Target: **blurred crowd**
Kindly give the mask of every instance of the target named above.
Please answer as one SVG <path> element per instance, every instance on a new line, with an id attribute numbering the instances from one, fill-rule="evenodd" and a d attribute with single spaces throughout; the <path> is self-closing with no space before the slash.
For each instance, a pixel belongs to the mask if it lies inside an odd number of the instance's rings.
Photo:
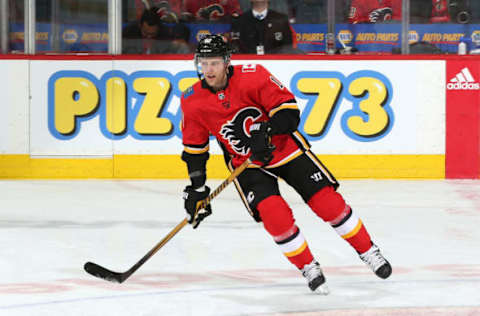
<path id="1" fill-rule="evenodd" d="M 122 53 L 131 54 L 162 54 L 191 53 L 200 35 L 210 31 L 199 27 L 192 32 L 192 25 L 213 24 L 228 24 L 228 32 L 223 28 L 225 38 L 231 42 L 234 52 L 254 54 L 289 53 L 302 53 L 296 47 L 296 36 L 291 25 L 326 24 L 328 20 L 328 0 L 122 0 L 122 24 L 124 25 L 122 33 Z M 480 23 L 480 0 L 410 0 L 410 23 L 415 24 L 450 23 L 464 24 L 471 23 Z M 335 8 L 331 13 L 335 23 L 363 24 L 398 23 L 402 22 L 402 0 L 335 0 Z M 103 0 L 36 0 L 37 22 L 50 23 L 55 11 L 60 12 L 61 19 L 56 22 L 65 25 L 79 23 L 105 24 L 108 13 L 108 2 Z M 24 1 L 9 0 L 9 16 L 12 22 L 23 21 L 23 10 Z M 54 2 L 59 7 L 54 9 Z"/>
<path id="2" fill-rule="evenodd" d="M 163 21 L 174 22 L 212 22 L 229 23 L 251 9 L 254 3 L 265 1 L 255 0 L 129 0 L 135 1 L 136 15 L 139 20 L 144 9 L 156 7 Z M 474 18 L 477 23 L 480 19 L 480 1 L 475 0 L 410 0 L 410 20 L 416 23 L 437 23 L 441 22 L 470 23 Z M 388 21 L 400 21 L 402 14 L 402 0 L 335 0 L 336 23 L 346 22 L 351 23 L 376 23 Z M 290 23 L 323 23 L 327 21 L 327 0 L 268 0 L 269 10 L 287 15 Z"/>
<path id="3" fill-rule="evenodd" d="M 410 23 L 465 23 L 478 22 L 480 19 L 480 1 L 460 0 L 410 0 Z M 402 0 L 351 0 L 348 21 L 351 23 L 376 23 L 390 21 L 401 21 L 402 17 Z"/>
<path id="4" fill-rule="evenodd" d="M 291 24 L 314 24 L 327 23 L 327 0 L 134 0 L 137 23 L 127 27 L 124 33 L 124 53 L 175 53 L 192 51 L 190 32 L 184 23 L 224 23 L 231 24 L 231 32 L 223 35 L 231 42 L 235 53 L 263 54 L 280 53 L 301 53 L 296 47 Z M 410 23 L 424 24 L 429 23 L 478 23 L 480 14 L 480 1 L 460 0 L 410 0 Z M 400 23 L 402 19 L 402 0 L 335 0 L 335 23 Z M 147 28 L 157 24 L 149 36 L 164 44 L 158 44 L 156 49 L 152 49 L 151 45 L 132 42 L 135 37 L 146 38 Z"/>

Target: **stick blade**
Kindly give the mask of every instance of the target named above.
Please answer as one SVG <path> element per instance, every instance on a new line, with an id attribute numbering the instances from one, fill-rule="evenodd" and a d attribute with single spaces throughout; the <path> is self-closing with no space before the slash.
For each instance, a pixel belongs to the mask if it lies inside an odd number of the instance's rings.
<path id="1" fill-rule="evenodd" d="M 124 280 L 123 274 L 109 270 L 99 265 L 92 262 L 87 262 L 84 266 L 84 270 L 88 273 L 98 278 L 100 278 L 111 282 L 118 283 L 122 283 Z"/>

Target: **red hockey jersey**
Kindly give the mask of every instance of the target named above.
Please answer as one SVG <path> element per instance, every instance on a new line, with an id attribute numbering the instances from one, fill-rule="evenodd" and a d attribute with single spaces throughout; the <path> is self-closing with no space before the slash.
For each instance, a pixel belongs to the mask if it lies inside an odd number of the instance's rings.
<path id="1" fill-rule="evenodd" d="M 431 23 L 441 23 L 450 22 L 450 15 L 448 9 L 449 8 L 447 0 L 432 0 L 432 5 L 431 20 L 430 18 Z"/>
<path id="2" fill-rule="evenodd" d="M 239 2 L 238 0 L 185 0 L 184 3 L 185 10 L 184 15 L 188 15 L 192 19 L 211 21 L 223 20 L 225 19 L 229 20 L 233 16 L 237 16 L 242 13 Z"/>
<path id="3" fill-rule="evenodd" d="M 233 67 L 233 72 L 225 89 L 215 93 L 198 82 L 184 92 L 181 99 L 182 116 L 182 128 L 184 151 L 191 154 L 201 154 L 207 152 L 209 148 L 209 134 L 214 135 L 232 158 L 233 165 L 235 168 L 251 155 L 248 144 L 250 136 L 249 127 L 255 122 L 266 121 L 278 111 L 284 109 L 298 109 L 293 94 L 261 65 L 238 65 Z M 298 131 L 291 134 L 281 134 L 272 136 L 272 143 L 276 148 L 273 154 L 273 159 L 266 168 L 273 168 L 284 164 L 300 155 L 304 149 L 308 149 L 308 143 Z"/>
<path id="4" fill-rule="evenodd" d="M 350 8 L 349 19 L 349 23 L 375 23 L 390 20 L 392 19 L 392 0 L 352 0 Z"/>

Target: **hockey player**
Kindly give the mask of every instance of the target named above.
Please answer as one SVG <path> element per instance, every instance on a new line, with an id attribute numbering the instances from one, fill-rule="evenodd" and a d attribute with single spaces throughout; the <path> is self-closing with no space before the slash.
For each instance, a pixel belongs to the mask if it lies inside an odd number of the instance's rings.
<path id="1" fill-rule="evenodd" d="M 309 142 L 296 130 L 299 123 L 299 111 L 293 94 L 261 65 L 230 65 L 230 51 L 227 43 L 218 35 L 208 35 L 200 41 L 196 49 L 195 64 L 201 80 L 185 91 L 181 97 L 183 145 L 182 159 L 186 162 L 191 184 L 185 187 L 183 196 L 188 219 L 195 229 L 204 218 L 211 214 L 211 205 L 201 210 L 194 216 L 197 202 L 207 197 L 211 190 L 206 184 L 206 163 L 209 157 L 209 134 L 214 135 L 224 151 L 228 167 L 233 170 L 249 157 L 253 162 L 235 181 L 238 192 L 250 213 L 257 222 L 263 222 L 264 227 L 290 262 L 298 268 L 306 279 L 311 290 L 324 294 L 329 293 L 320 265 L 314 258 L 300 229 L 296 224 L 292 211 L 279 192 L 278 178 L 282 178 L 297 191 L 310 208 L 322 219 L 330 224 L 358 253 L 361 259 L 381 278 L 387 278 L 392 272 L 391 266 L 372 241 L 364 225 L 336 190 L 338 182 L 310 149 Z"/>

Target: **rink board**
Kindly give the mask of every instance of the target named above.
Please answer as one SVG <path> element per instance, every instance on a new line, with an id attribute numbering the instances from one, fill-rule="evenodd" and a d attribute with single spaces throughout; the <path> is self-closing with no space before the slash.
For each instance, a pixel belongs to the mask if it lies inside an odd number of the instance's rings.
<path id="1" fill-rule="evenodd" d="M 122 178 L 138 179 L 161 178 L 167 179 L 186 178 L 187 174 L 185 163 L 176 155 L 116 155 L 111 158 L 32 158 L 27 155 L 2 155 L 0 159 L 0 177 L 7 178 Z M 445 162 L 444 155 L 318 155 L 322 161 L 337 178 L 443 178 L 445 174 L 444 168 Z M 212 155 L 209 160 L 207 166 L 207 178 L 227 178 L 228 173 L 221 155 Z"/>
<path id="2" fill-rule="evenodd" d="M 0 117 L 0 178 L 186 178 L 186 167 L 179 157 L 183 148 L 181 142 L 179 99 L 182 91 L 197 80 L 191 60 L 133 60 L 107 57 L 95 59 L 45 58 L 0 60 L 0 93 L 6 96 L 4 115 Z M 338 178 L 445 178 L 446 142 L 446 60 L 326 60 L 312 57 L 299 60 L 233 60 L 233 64 L 261 63 L 288 88 L 294 93 L 302 113 L 299 129 L 312 145 L 312 149 Z M 209 177 L 222 178 L 227 175 L 220 150 L 212 139 L 208 169 Z"/>

